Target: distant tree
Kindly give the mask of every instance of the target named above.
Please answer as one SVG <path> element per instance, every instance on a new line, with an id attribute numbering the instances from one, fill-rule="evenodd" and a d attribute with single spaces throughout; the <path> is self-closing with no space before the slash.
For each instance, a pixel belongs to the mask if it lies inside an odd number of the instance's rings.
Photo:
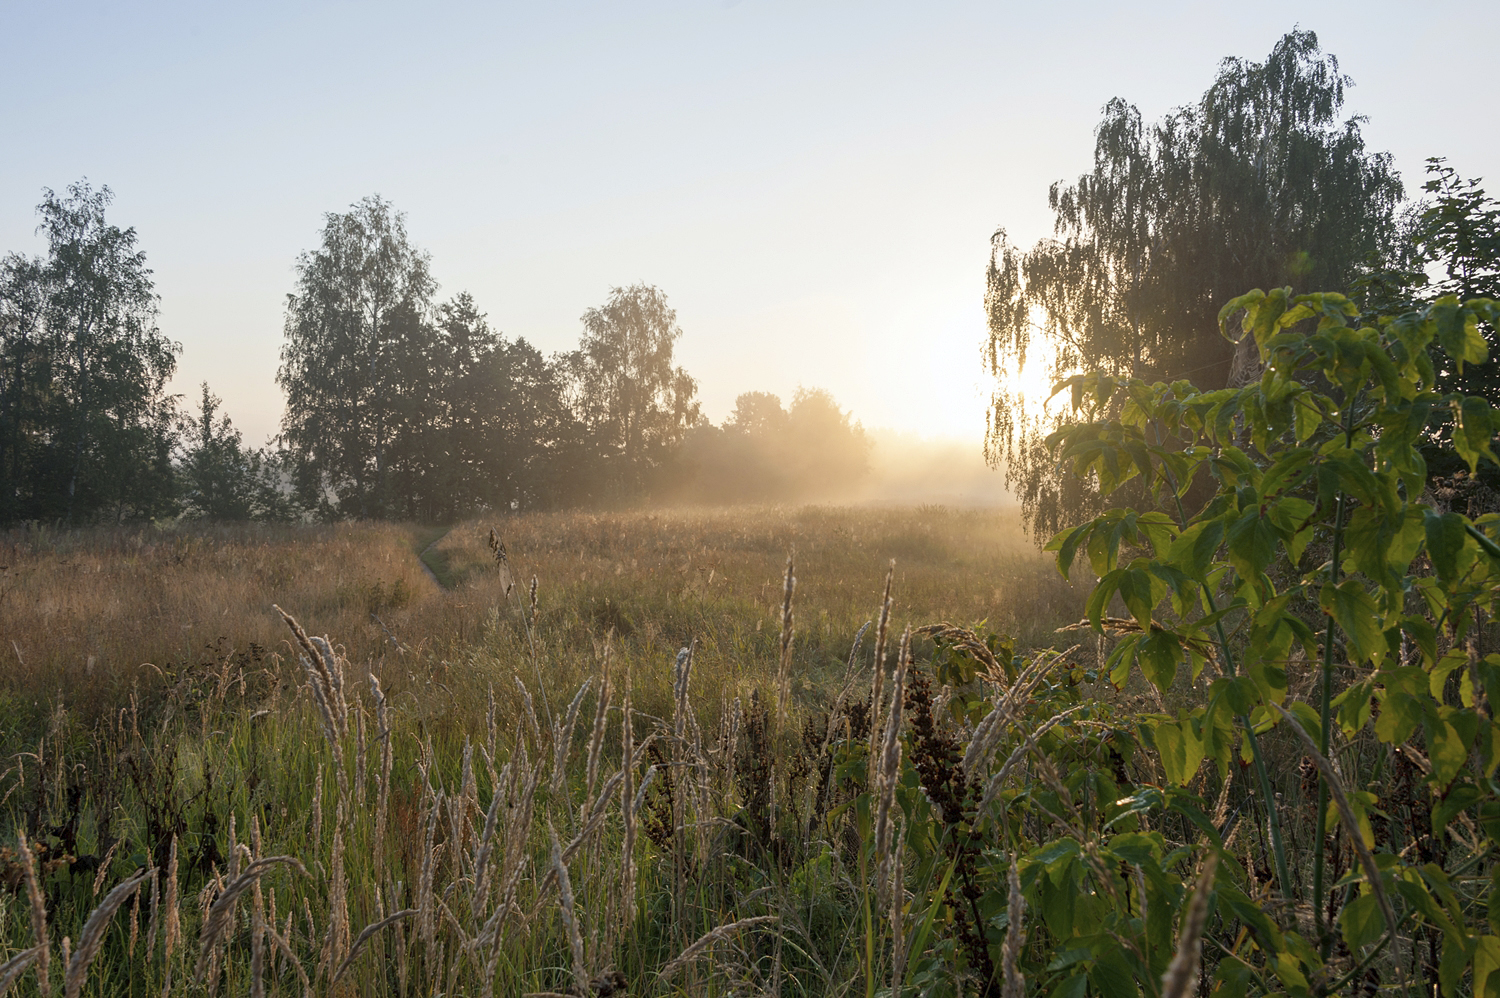
<path id="1" fill-rule="evenodd" d="M 212 393 L 204 381 L 197 414 L 181 418 L 178 429 L 181 452 L 177 465 L 180 501 L 186 516 L 224 521 L 257 520 L 287 521 L 299 518 L 300 512 L 285 482 L 280 456 L 265 449 L 245 447 L 242 435 L 222 411 L 222 400 Z"/>
<path id="2" fill-rule="evenodd" d="M 1478 179 L 1464 180 L 1440 158 L 1428 160 L 1428 179 L 1423 189 L 1428 196 L 1416 223 L 1413 239 L 1418 260 L 1421 266 L 1435 265 L 1443 276 L 1429 285 L 1423 272 L 1413 295 L 1423 304 L 1444 296 L 1454 296 L 1464 301 L 1480 297 L 1500 300 L 1500 202 L 1486 193 Z M 1439 372 L 1442 390 L 1485 396 L 1500 405 L 1500 340 L 1495 329 L 1486 325 L 1482 328 L 1489 344 L 1489 359 L 1483 364 L 1466 364 L 1461 372 L 1448 358 Z"/>
<path id="3" fill-rule="evenodd" d="M 788 416 L 778 395 L 766 392 L 752 391 L 743 393 L 736 398 L 735 407 L 725 425 L 725 430 L 733 430 L 752 435 L 764 435 L 785 432 Z"/>
<path id="4" fill-rule="evenodd" d="M 463 294 L 440 307 L 439 340 L 445 367 L 445 388 L 435 394 L 442 399 L 441 426 L 448 465 L 443 492 L 453 497 L 456 508 L 532 509 L 587 501 L 587 490 L 579 491 L 574 471 L 580 460 L 581 429 L 566 402 L 564 372 L 523 339 L 511 341 L 492 331 L 469 295 Z"/>
<path id="5" fill-rule="evenodd" d="M 109 224 L 104 214 L 114 198 L 107 186 L 96 191 L 82 180 L 69 186 L 65 198 L 45 190 L 38 229 L 47 239 L 47 257 L 30 261 L 11 254 L 0 267 L 0 441 L 0 504 L 3 518 L 79 521 L 108 517 L 116 520 L 167 515 L 173 511 L 172 436 L 176 405 L 164 388 L 175 369 L 179 346 L 162 335 L 157 326 L 157 295 L 135 232 Z"/>
<path id="6" fill-rule="evenodd" d="M 207 382 L 202 382 L 199 410 L 196 416 L 182 418 L 180 429 L 184 450 L 179 466 L 181 481 L 181 499 L 189 514 L 220 520 L 244 520 L 251 518 L 255 475 L 251 465 L 251 455 L 246 452 L 241 434 L 221 411 L 222 400 L 211 393 Z"/>
<path id="7" fill-rule="evenodd" d="M 288 296 L 284 344 L 277 379 L 288 397 L 281 438 L 301 465 L 300 482 L 308 500 L 337 515 L 384 516 L 393 504 L 389 477 L 393 439 L 403 427 L 422 426 L 420 405 L 432 375 L 431 310 L 436 285 L 430 274 L 428 255 L 410 244 L 403 215 L 378 196 L 364 198 L 345 213 L 327 213 L 320 247 L 297 258 L 297 290 Z"/>
<path id="8" fill-rule="evenodd" d="M 988 367 L 997 377 L 988 422 L 986 453 L 993 464 L 1005 464 L 1008 485 L 1018 493 L 1028 525 L 1045 536 L 1094 499 L 1089 483 L 1058 473 L 1041 442 L 1051 425 L 1036 400 L 1024 397 L 1005 376 L 1036 357 L 1038 337 L 1048 346 L 1052 379 L 1084 369 L 1154 380 L 1191 376 L 1198 384 L 1221 385 L 1255 376 L 1255 349 L 1226 344 L 1216 331 L 1219 307 L 1246 288 L 1292 285 L 1352 289 L 1363 274 L 1385 266 L 1398 249 L 1396 213 L 1404 192 L 1387 154 L 1366 153 L 1358 117 L 1339 121 L 1348 81 L 1332 55 L 1322 55 L 1313 32 L 1295 30 L 1281 39 L 1263 64 L 1228 58 L 1203 98 L 1147 127 L 1135 107 L 1118 98 L 1109 102 L 1097 131 L 1093 170 L 1071 185 L 1054 184 L 1049 195 L 1057 235 L 1022 253 L 996 231 L 987 275 Z"/>
<path id="9" fill-rule="evenodd" d="M 10 254 L 0 261 L 0 524 L 31 517 L 44 498 L 39 494 L 49 436 L 46 403 L 51 377 L 51 345 L 46 332 L 44 309 L 46 298 L 43 261 Z"/>
<path id="10" fill-rule="evenodd" d="M 871 443 L 862 428 L 825 390 L 798 388 L 789 410 L 783 407 L 779 396 L 765 392 L 741 393 L 729 418 L 719 427 L 704 425 L 692 428 L 684 446 L 685 479 L 676 491 L 684 497 L 703 502 L 755 502 L 837 498 L 851 493 L 868 473 Z"/>
<path id="11" fill-rule="evenodd" d="M 860 424 L 841 408 L 831 394 L 824 390 L 798 387 L 787 414 L 786 442 L 790 476 L 800 494 L 808 496 L 832 496 L 852 490 L 869 472 L 869 455 L 871 444 Z"/>
<path id="12" fill-rule="evenodd" d="M 652 286 L 639 284 L 626 288 L 613 288 L 608 303 L 583 314 L 584 334 L 578 350 L 561 359 L 572 379 L 573 405 L 605 463 L 615 487 L 626 494 L 638 494 L 700 417 L 694 379 L 682 368 L 673 366 L 673 348 L 683 334 L 663 292 Z"/>
<path id="13" fill-rule="evenodd" d="M 1453 295 L 1466 299 L 1481 297 L 1500 300 L 1500 202 L 1485 192 L 1479 179 L 1463 180 L 1441 157 L 1428 160 L 1428 178 L 1423 190 L 1432 197 L 1425 201 L 1416 236 L 1423 259 L 1439 264 L 1444 275 L 1431 290 L 1432 296 Z"/>

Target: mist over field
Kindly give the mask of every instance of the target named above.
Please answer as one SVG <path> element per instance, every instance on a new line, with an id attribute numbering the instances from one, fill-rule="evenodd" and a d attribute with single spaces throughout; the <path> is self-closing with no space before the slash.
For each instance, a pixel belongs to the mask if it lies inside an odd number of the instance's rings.
<path id="1" fill-rule="evenodd" d="M 871 431 L 870 471 L 867 479 L 845 499 L 854 503 L 878 505 L 915 505 L 932 504 L 966 508 L 1004 509 L 1015 505 L 1015 500 L 1004 487 L 1004 471 L 989 466 L 978 443 L 955 438 L 932 438 L 891 430 Z"/>
<path id="2" fill-rule="evenodd" d="M 337 998 L 1482 998 L 1500 988 L 1500 551 L 1500 207 L 1492 58 L 1500 4 L 1281 2 L 1228 6 L 695 2 L 506 4 L 90 5 L 0 5 L 0 474 L 0 998 Z"/>

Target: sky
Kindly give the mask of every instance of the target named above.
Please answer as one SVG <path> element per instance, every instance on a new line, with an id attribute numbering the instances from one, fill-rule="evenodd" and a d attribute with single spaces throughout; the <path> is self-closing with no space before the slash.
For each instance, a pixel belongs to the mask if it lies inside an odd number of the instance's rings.
<path id="1" fill-rule="evenodd" d="M 429 252 L 443 297 L 469 290 L 494 328 L 551 352 L 577 344 L 582 314 L 622 284 L 653 283 L 669 295 L 683 331 L 676 358 L 698 379 L 705 414 L 722 422 L 742 391 L 823 387 L 867 427 L 979 446 L 985 425 L 983 274 L 996 227 L 1024 246 L 1050 233 L 1047 186 L 1088 170 L 1101 107 L 1115 95 L 1135 103 L 1148 120 L 1199 97 L 1226 55 L 1261 60 L 1293 25 L 1313 30 L 1354 81 L 1345 113 L 1364 115 L 1367 149 L 1389 151 L 1413 192 L 1431 155 L 1500 189 L 1500 140 L 1492 53 L 1477 42 L 1500 31 L 1500 3 L 871 3 L 702 0 L 656 3 L 53 3 L 0 1 L 0 57 L 9 85 L 0 109 L 0 252 L 40 253 L 35 211 L 43 191 L 84 178 L 115 191 L 111 222 L 136 228 L 161 294 L 160 329 L 183 347 L 173 389 L 192 402 L 205 379 L 252 444 L 277 431 L 283 400 L 274 380 L 297 254 L 316 247 L 324 216 L 377 192 L 406 214 L 411 240 Z"/>

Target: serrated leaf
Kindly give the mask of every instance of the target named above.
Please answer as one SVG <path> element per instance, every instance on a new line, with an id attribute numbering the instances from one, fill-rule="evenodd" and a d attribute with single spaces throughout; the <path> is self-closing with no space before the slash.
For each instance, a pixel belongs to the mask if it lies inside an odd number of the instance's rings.
<path id="1" fill-rule="evenodd" d="M 1370 661 L 1378 665 L 1384 655 L 1386 648 L 1378 612 L 1374 602 L 1358 579 L 1347 579 L 1337 586 L 1325 585 L 1320 592 L 1320 604 L 1325 612 L 1331 616 L 1345 636 L 1348 644 L 1358 661 Z"/>
<path id="2" fill-rule="evenodd" d="M 1362 948 L 1379 940 L 1385 931 L 1385 920 L 1376 897 L 1373 893 L 1359 896 L 1345 906 L 1339 917 L 1339 926 L 1344 939 L 1352 951 L 1357 952 Z"/>
<path id="3" fill-rule="evenodd" d="M 1493 463 L 1499 463 L 1492 448 L 1492 443 L 1496 429 L 1500 427 L 1500 420 L 1495 419 L 1495 411 L 1486 399 L 1475 397 L 1468 397 L 1453 402 L 1454 420 L 1452 439 L 1454 448 L 1469 466 L 1471 472 L 1477 472 L 1481 459 L 1487 459 Z"/>
<path id="4" fill-rule="evenodd" d="M 1059 570 L 1065 579 L 1069 579 L 1069 574 L 1079 546 L 1086 538 L 1093 525 L 1091 522 L 1058 533 L 1050 540 L 1044 550 L 1057 552 L 1056 560 Z"/>
<path id="5" fill-rule="evenodd" d="M 1224 524 L 1222 519 L 1217 518 L 1194 524 L 1180 534 L 1168 548 L 1167 561 L 1195 580 L 1203 582 L 1210 568 L 1214 564 L 1216 555 L 1224 536 Z"/>
<path id="6" fill-rule="evenodd" d="M 1250 507 L 1229 525 L 1226 535 L 1229 559 L 1242 578 L 1253 579 L 1263 573 L 1275 557 L 1277 545 L 1280 538 L 1274 525 L 1255 507 Z"/>
<path id="7" fill-rule="evenodd" d="M 1152 731 L 1163 767 L 1169 781 L 1184 787 L 1195 775 L 1204 757 L 1203 742 L 1192 729 L 1191 719 L 1185 719 L 1180 722 L 1166 720 L 1158 722 Z"/>
<path id="8" fill-rule="evenodd" d="M 1182 649 L 1176 634 L 1158 627 L 1153 627 L 1149 635 L 1145 636 L 1137 645 L 1137 657 L 1143 673 L 1156 687 L 1164 692 L 1170 688 L 1175 679 L 1178 665 L 1182 659 Z"/>
<path id="9" fill-rule="evenodd" d="M 1429 759 L 1433 766 L 1432 779 L 1435 786 L 1445 789 L 1454 779 L 1468 757 L 1469 743 L 1451 721 L 1429 715 L 1424 720 L 1424 730 L 1427 741 Z"/>

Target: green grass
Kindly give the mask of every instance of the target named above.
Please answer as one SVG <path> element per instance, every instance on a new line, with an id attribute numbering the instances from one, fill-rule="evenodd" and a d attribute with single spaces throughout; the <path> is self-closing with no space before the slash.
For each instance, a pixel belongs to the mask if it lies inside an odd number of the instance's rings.
<path id="1" fill-rule="evenodd" d="M 0 781 L 9 829 L 46 848 L 41 877 L 54 951 L 64 933 L 75 940 L 94 905 L 98 861 L 116 844 L 98 896 L 141 866 L 162 866 L 176 835 L 183 937 L 168 955 L 160 923 L 149 953 L 150 885 L 138 914 L 117 912 L 84 991 L 89 994 L 201 994 L 193 975 L 206 906 L 255 828 L 259 855 L 294 855 L 308 873 L 279 865 L 240 899 L 221 952 L 226 993 L 248 992 L 255 905 L 268 917 L 273 889 L 283 939 L 318 991 L 365 995 L 564 991 L 574 958 L 553 882 L 550 833 L 581 845 L 567 864 L 587 977 L 617 970 L 639 995 L 728 994 L 751 984 L 790 995 L 864 994 L 867 951 L 859 915 L 870 896 L 870 864 L 859 864 L 857 785 L 831 775 L 861 743 L 826 733 L 856 631 L 875 616 L 889 559 L 896 557 L 890 653 L 906 623 L 991 619 L 1036 642 L 1079 614 L 1078 594 L 995 513 L 770 509 L 510 518 L 497 522 L 517 584 L 506 599 L 485 541 L 490 523 L 462 524 L 450 532 L 403 527 L 404 545 L 330 548 L 321 527 L 280 537 L 291 550 L 261 556 L 294 567 L 299 543 L 323 573 L 344 552 L 341 620 L 365 628 L 361 612 L 385 600 L 394 637 L 342 662 L 349 728 L 330 737 L 290 639 L 268 660 L 229 654 L 186 663 L 154 682 L 133 677 L 109 709 L 73 710 L 67 689 L 38 690 L 29 708 L 15 685 L 0 702 L 14 764 Z M 355 554 L 373 569 L 386 564 L 384 550 L 421 553 L 445 588 L 414 575 L 409 596 L 347 569 Z M 784 567 L 793 550 L 797 574 L 788 717 L 775 717 Z M 428 912 L 383 929 L 335 987 L 330 979 L 360 929 L 405 906 Z M 384 821 L 379 821 L 381 718 L 367 674 L 380 678 L 387 699 L 393 760 Z M 0 897 L 0 922 L 13 955 L 33 940 L 23 893 Z M 775 917 L 733 933 L 664 978 L 659 973 L 705 933 L 738 920 Z M 630 852 L 618 778 L 638 784 L 651 774 Z M 283 953 L 265 964 L 268 993 L 300 991 L 297 971 Z M 500 801 L 485 890 L 476 894 L 478 847 L 494 801 Z M 202 534 L 193 557 L 152 563 L 162 573 L 213 563 L 214 537 Z M 607 658 L 611 682 L 591 789 L 588 758 Z M 856 662 L 850 704 L 868 702 L 872 632 Z M 633 736 L 645 753 L 622 767 L 623 709 L 628 675 Z M 672 691 L 679 648 L 696 647 L 685 699 Z M 12 852 L 0 854 L 0 877 L 20 884 L 25 864 Z M 504 908 L 499 947 L 476 942 Z M 282 603 L 318 635 L 320 614 Z M 526 593 L 533 573 L 539 581 L 534 620 Z M 587 682 L 572 728 L 567 705 Z M 160 581 L 185 592 L 193 579 Z"/>

